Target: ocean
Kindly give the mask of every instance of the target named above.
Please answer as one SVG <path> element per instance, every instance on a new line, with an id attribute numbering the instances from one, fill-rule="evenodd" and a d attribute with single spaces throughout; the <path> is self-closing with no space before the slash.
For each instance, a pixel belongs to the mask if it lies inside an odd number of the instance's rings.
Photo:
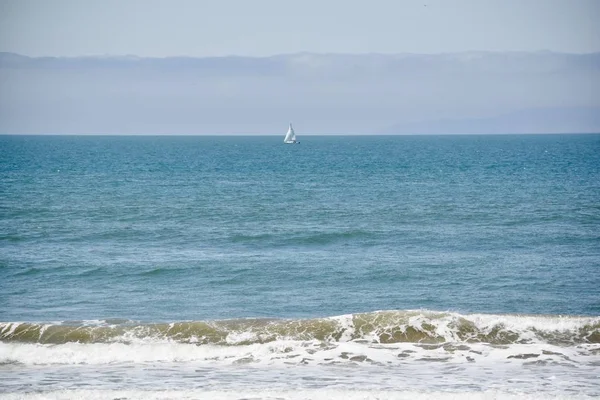
<path id="1" fill-rule="evenodd" d="M 600 135 L 328 136 L 299 136 L 301 144 L 284 145 L 280 136 L 0 136 L 0 398 L 11 399 L 439 399 L 586 398 L 600 396 Z"/>

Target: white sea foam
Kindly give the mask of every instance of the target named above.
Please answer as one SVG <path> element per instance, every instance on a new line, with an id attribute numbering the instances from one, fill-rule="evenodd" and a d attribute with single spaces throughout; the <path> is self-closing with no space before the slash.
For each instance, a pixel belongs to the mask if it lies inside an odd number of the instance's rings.
<path id="1" fill-rule="evenodd" d="M 14 334 L 15 330 L 19 327 L 22 322 L 9 322 L 7 323 L 0 323 L 0 334 L 4 337 L 8 337 Z"/>
<path id="2" fill-rule="evenodd" d="M 463 364 L 473 362 L 481 364 L 492 363 L 525 363 L 534 361 L 542 363 L 559 363 L 573 366 L 600 363 L 599 344 L 583 344 L 567 347 L 560 347 L 547 344 L 528 344 L 490 345 L 482 343 L 458 343 L 432 344 L 402 343 L 382 344 L 366 342 L 362 340 L 326 343 L 315 340 L 305 341 L 286 340 L 230 346 L 214 345 L 200 345 L 143 339 L 128 343 L 69 343 L 54 345 L 31 343 L 0 343 L 0 363 L 18 363 L 28 365 L 44 365 L 176 362 L 231 364 L 239 362 L 249 362 L 266 365 L 291 364 L 327 364 L 396 365 L 430 360 L 440 362 Z"/>
<path id="3" fill-rule="evenodd" d="M 353 321 L 353 314 L 347 314 L 330 318 L 338 322 L 343 331 L 342 335 L 339 340 L 342 341 L 347 341 L 351 340 L 352 336 L 355 332 Z"/>
<path id="4" fill-rule="evenodd" d="M 279 340 L 263 344 L 235 345 L 200 345 L 169 342 L 151 342 L 146 339 L 129 343 L 68 343 L 56 345 L 29 343 L 0 343 L 0 382 L 5 382 L 4 397 L 11 399 L 127 398 L 272 399 L 397 399 L 415 398 L 431 399 L 578 398 L 572 394 L 600 395 L 600 353 L 598 345 L 582 345 L 563 347 L 541 344 L 490 345 L 482 343 L 457 343 L 435 344 L 403 343 L 382 344 L 360 341 L 335 342 Z M 82 390 L 81 383 L 93 382 L 95 390 Z M 147 391 L 120 390 L 144 387 Z M 28 393 L 32 388 L 43 393 Z"/>
<path id="5" fill-rule="evenodd" d="M 13 394 L 0 394 L 0 399 L 11 400 L 52 400 L 83 399 L 94 400 L 124 398 L 131 400 L 186 399 L 237 400 L 245 399 L 262 400 L 304 400 L 308 399 L 317 400 L 333 400 L 337 399 L 350 400 L 404 400 L 408 399 L 421 400 L 437 399 L 442 400 L 543 400 L 588 399 L 588 396 L 572 394 L 538 394 L 512 393 L 494 390 L 479 392 L 456 392 L 440 391 L 436 392 L 418 391 L 394 391 L 331 389 L 274 390 L 273 390 L 265 390 L 246 391 L 190 390 L 162 390 L 158 391 L 144 390 L 65 390 L 39 393 Z"/>

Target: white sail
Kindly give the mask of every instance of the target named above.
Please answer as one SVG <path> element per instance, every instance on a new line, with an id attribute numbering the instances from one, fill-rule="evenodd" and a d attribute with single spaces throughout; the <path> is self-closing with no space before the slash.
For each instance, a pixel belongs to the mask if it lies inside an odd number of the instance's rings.
<path id="1" fill-rule="evenodd" d="M 284 143 L 296 143 L 296 136 L 291 123 L 290 122 L 288 130 L 284 139 Z"/>

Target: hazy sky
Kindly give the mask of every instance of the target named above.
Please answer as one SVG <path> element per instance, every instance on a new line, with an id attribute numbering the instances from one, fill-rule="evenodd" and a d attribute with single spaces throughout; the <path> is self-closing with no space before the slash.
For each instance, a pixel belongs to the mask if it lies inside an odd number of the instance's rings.
<path id="1" fill-rule="evenodd" d="M 0 50 L 34 56 L 74 56 L 110 54 L 114 55 L 133 54 L 143 56 L 209 56 L 232 55 L 259 56 L 306 51 L 312 52 L 359 53 L 398 53 L 403 52 L 430 53 L 478 50 L 507 51 L 511 50 L 524 51 L 546 50 L 580 53 L 600 51 L 600 0 L 307 0 L 297 1 L 275 0 L 169 0 L 89 0 L 0 0 Z"/>

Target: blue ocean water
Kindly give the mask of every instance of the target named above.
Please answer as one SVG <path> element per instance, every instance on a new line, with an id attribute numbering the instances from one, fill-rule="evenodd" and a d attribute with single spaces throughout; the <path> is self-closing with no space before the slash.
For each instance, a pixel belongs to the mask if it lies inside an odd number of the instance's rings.
<path id="1" fill-rule="evenodd" d="M 600 135 L 485 135 L 469 136 L 306 136 L 299 145 L 283 145 L 281 137 L 55 136 L 0 136 L 0 349 L 0 375 L 15 382 L 4 394 L 96 388 L 92 382 L 107 390 L 137 390 L 148 383 L 142 378 L 111 387 L 110 373 L 103 361 L 156 367 L 157 362 L 177 363 L 172 376 L 214 359 L 252 360 L 252 365 L 265 363 L 263 352 L 279 354 L 318 341 L 317 349 L 336 345 L 337 354 L 324 354 L 320 361 L 355 354 L 375 361 L 379 348 L 361 342 L 413 347 L 422 343 L 474 343 L 478 346 L 516 345 L 506 354 L 489 356 L 490 369 L 507 381 L 523 374 L 523 368 L 532 373 L 532 386 L 471 380 L 469 366 L 436 391 L 456 390 L 456 381 L 467 380 L 459 389 L 476 393 L 489 390 L 537 392 L 541 372 L 522 365 L 530 349 L 518 346 L 536 346 L 536 362 L 545 354 L 559 365 L 553 376 L 571 376 L 561 362 L 586 350 L 584 360 L 575 362 L 583 383 L 566 394 L 598 394 L 600 321 Z M 269 377 L 266 382 L 313 382 L 320 391 L 331 387 L 330 382 L 318 380 L 336 369 L 283 369 L 271 357 L 260 373 Z M 354 370 L 345 390 L 363 379 L 375 385 L 371 390 L 429 390 L 409 379 L 398 387 L 372 379 L 374 369 Z M 223 380 L 206 390 L 230 390 L 253 387 L 241 378 L 243 367 L 214 366 Z M 82 375 L 81 380 L 57 379 L 43 388 L 33 383 L 40 378 L 38 365 L 66 368 L 64 376 Z M 164 345 L 164 359 L 133 346 L 132 338 Z M 499 359 L 521 362 L 504 376 L 495 369 Z M 170 387 L 204 390 L 195 377 L 186 384 L 174 383 Z M 487 354 L 484 350 L 464 349 L 463 360 Z M 110 342 L 109 361 L 92 356 Z M 417 358 L 409 366 L 421 374 Z M 363 346 L 362 350 L 344 350 L 344 346 Z M 443 354 L 458 355 L 454 346 Z M 274 369 L 286 379 L 269 375 Z M 203 352 L 189 359 L 182 355 Z M 75 367 L 82 359 L 87 368 Z"/>

